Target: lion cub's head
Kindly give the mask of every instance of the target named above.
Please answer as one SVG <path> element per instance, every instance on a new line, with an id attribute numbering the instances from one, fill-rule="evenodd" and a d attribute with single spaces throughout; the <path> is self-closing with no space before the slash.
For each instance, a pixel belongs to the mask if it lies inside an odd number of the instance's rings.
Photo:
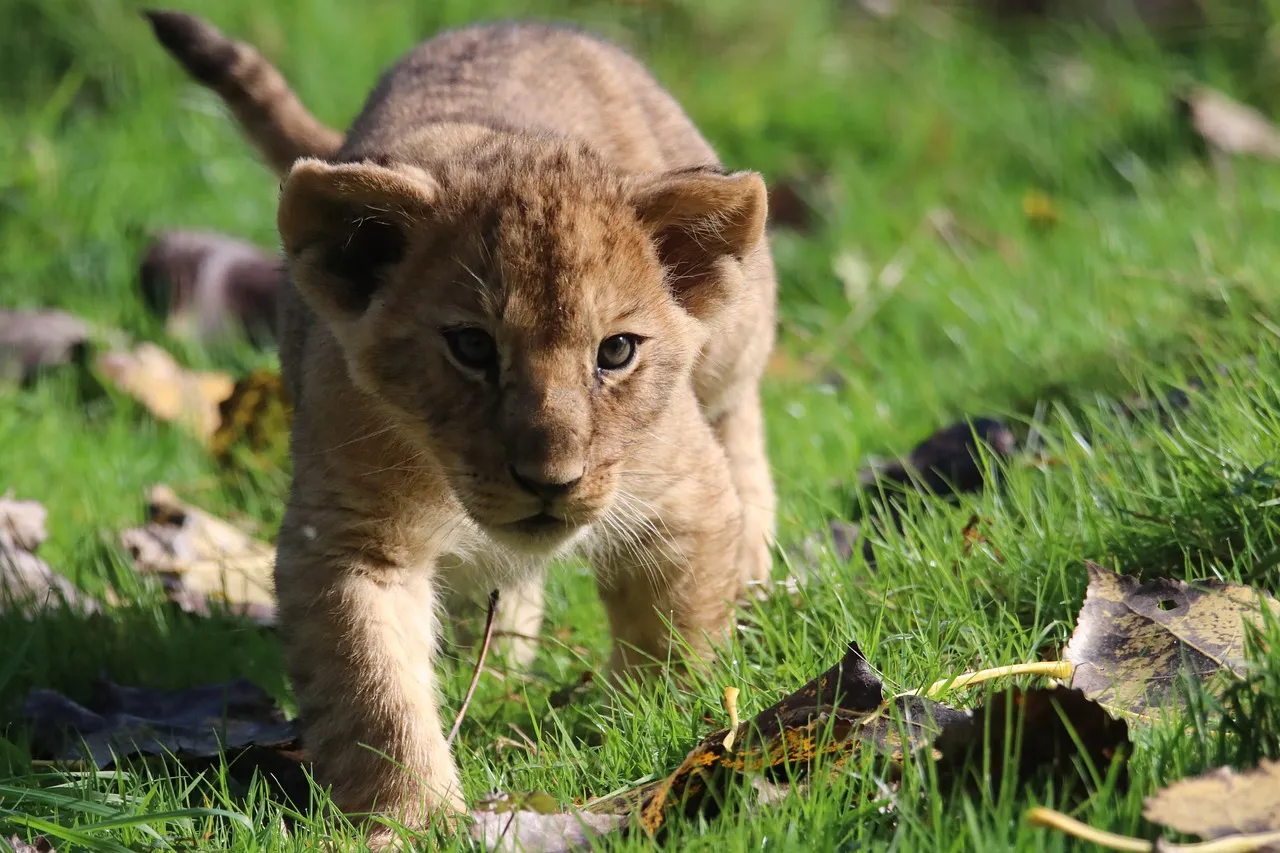
<path id="1" fill-rule="evenodd" d="M 738 260 L 762 239 L 766 203 L 763 183 L 756 173 L 724 174 L 710 168 L 643 176 L 621 176 L 587 150 L 533 140 L 473 151 L 465 160 L 428 169 L 388 159 L 334 164 L 305 159 L 295 164 L 282 189 L 278 223 L 293 282 L 342 347 L 354 383 L 394 411 L 399 428 L 437 460 L 455 495 L 474 520 L 494 538 L 522 551 L 552 549 L 607 510 L 626 485 L 627 470 L 653 469 L 654 459 L 630 459 L 634 438 L 657 431 L 674 395 L 693 393 L 689 376 L 697 353 L 744 283 Z"/>

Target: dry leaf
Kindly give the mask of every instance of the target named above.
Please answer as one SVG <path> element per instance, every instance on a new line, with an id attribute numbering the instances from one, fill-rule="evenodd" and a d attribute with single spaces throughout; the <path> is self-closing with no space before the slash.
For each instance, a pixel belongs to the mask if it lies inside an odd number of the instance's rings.
<path id="1" fill-rule="evenodd" d="M 1055 204 L 1052 198 L 1043 192 L 1036 190 L 1029 190 L 1023 195 L 1022 204 L 1024 215 L 1032 225 L 1045 228 L 1057 225 L 1059 220 L 1059 215 Z"/>
<path id="2" fill-rule="evenodd" d="M 616 830 L 623 822 L 621 816 L 575 811 L 544 814 L 533 811 L 518 811 L 501 814 L 481 811 L 472 813 L 472 837 L 487 850 L 497 853 L 559 853 L 566 851 L 592 848 L 592 839 Z"/>
<path id="3" fill-rule="evenodd" d="M 34 553 L 48 537 L 46 526 L 47 512 L 41 504 L 35 501 L 16 500 L 9 494 L 0 497 L 0 541 L 5 541 L 9 548 L 17 548 Z"/>
<path id="4" fill-rule="evenodd" d="M 586 812 L 577 810 L 561 811 L 555 799 L 544 793 L 517 795 L 501 793 L 492 795 L 477 803 L 469 812 L 473 820 L 471 836 L 487 850 L 516 853 L 558 853 L 591 847 L 592 838 L 617 830 L 622 822 L 621 816 Z"/>
<path id="5" fill-rule="evenodd" d="M 43 610 L 64 605 L 76 612 L 84 614 L 101 612 L 101 603 L 83 594 L 70 581 L 55 572 L 34 553 L 47 537 L 45 526 L 46 510 L 37 502 L 16 500 L 3 495 L 0 499 L 0 612 L 15 610 L 28 618 Z"/>
<path id="6" fill-rule="evenodd" d="M 122 351 L 104 353 L 97 358 L 98 369 L 120 390 L 136 399 L 160 420 L 180 423 L 191 429 L 203 440 L 209 440 L 220 423 L 218 405 L 233 392 L 234 383 L 230 375 L 215 371 L 194 372 L 181 368 L 169 353 L 152 343 L 143 342 L 130 352 Z"/>
<path id="7" fill-rule="evenodd" d="M 599 799 L 584 809 L 563 811 L 549 794 L 495 795 L 482 800 L 471 812 L 473 837 L 489 850 L 550 853 L 587 847 L 596 836 L 619 830 L 658 834 L 673 816 L 718 814 L 729 785 L 748 783 L 757 803 L 777 802 L 791 790 L 806 791 L 816 758 L 830 757 L 829 771 L 836 772 L 865 746 L 890 759 L 891 782 L 911 752 L 930 752 L 935 740 L 955 753 L 977 743 L 983 729 L 981 714 L 952 709 L 921 696 L 904 694 L 885 701 L 880 681 L 856 645 L 851 643 L 840 663 L 733 730 L 735 745 L 726 746 L 727 729 L 708 735 L 669 776 L 620 795 Z M 237 779 L 261 772 L 296 803 L 306 804 L 309 758 L 296 742 L 294 730 L 260 689 L 243 680 L 168 693 L 99 682 L 94 700 L 84 707 L 51 690 L 31 690 L 23 714 L 34 725 L 33 752 L 62 760 L 87 760 L 109 768 L 119 755 L 175 756 L 186 769 L 214 766 L 222 750 Z M 1046 742 L 1034 745 L 1016 769 L 1022 774 L 1072 755 L 1068 740 L 1052 727 L 1062 707 L 1083 732 L 1087 749 L 1101 753 L 1097 732 L 1126 734 L 1125 724 L 1091 718 L 1101 710 L 1074 691 L 1061 689 L 997 695 L 986 711 L 993 720 L 1003 720 L 1009 700 L 1029 724 L 1022 730 Z M 1004 738 L 993 729 L 986 766 L 1003 761 Z"/>
<path id="8" fill-rule="evenodd" d="M 800 188 L 806 182 L 793 176 L 771 183 L 768 192 L 768 216 L 770 226 L 781 227 L 803 232 L 811 231 L 814 223 L 814 212 Z"/>
<path id="9" fill-rule="evenodd" d="M 701 741 L 674 772 L 656 782 L 589 804 L 588 811 L 632 815 L 629 827 L 656 836 L 672 818 L 695 815 L 715 817 L 727 800 L 723 794 L 733 786 L 754 788 L 758 802 L 775 802 L 784 797 L 783 784 L 799 791 L 816 781 L 812 774 L 816 760 L 826 758 L 828 772 L 835 773 L 867 747 L 890 761 L 886 777 L 892 782 L 912 753 L 940 757 L 940 770 L 951 778 L 970 765 L 966 760 L 975 748 L 986 753 L 976 766 L 990 768 L 994 776 L 1011 771 L 1023 779 L 1042 769 L 1061 771 L 1072 766 L 1082 747 L 1096 765 L 1103 766 L 1129 744 L 1126 723 L 1110 718 L 1101 707 L 1074 690 L 1059 688 L 998 693 L 975 712 L 953 709 L 920 695 L 904 694 L 884 700 L 881 683 L 855 643 L 851 643 L 843 659 L 834 667 L 733 730 L 732 750 L 726 747 L 727 729 L 710 734 Z M 1007 716 L 1018 729 L 1022 746 L 1014 768 L 1004 770 Z M 1071 737 L 1063 717 L 1080 738 L 1079 744 Z M 987 735 L 985 719 L 993 720 Z"/>
<path id="10" fill-rule="evenodd" d="M 231 393 L 218 407 L 219 424 L 210 441 L 210 448 L 216 459 L 225 464 L 235 461 L 245 462 L 245 455 L 259 467 L 281 467 L 287 461 L 292 413 L 292 406 L 279 371 L 255 370 L 236 382 Z"/>
<path id="11" fill-rule="evenodd" d="M 760 801 L 773 802 L 784 797 L 780 784 L 805 790 L 817 760 L 828 759 L 827 771 L 835 773 L 866 746 L 901 766 L 907 753 L 927 748 L 943 729 L 969 720 L 969 712 L 955 710 L 920 696 L 900 696 L 884 701 L 881 683 L 855 642 L 850 644 L 844 657 L 835 666 L 733 730 L 732 749 L 726 746 L 729 730 L 714 731 L 692 750 L 676 770 L 663 779 L 589 805 L 588 811 L 633 815 L 630 826 L 651 835 L 658 834 L 672 817 L 699 815 L 709 819 L 719 814 L 727 788 L 753 786 Z"/>
<path id="12" fill-rule="evenodd" d="M 953 768 L 976 748 L 984 749 L 992 760 L 975 762 L 974 768 L 990 770 L 990 789 L 998 791 L 1004 774 L 1012 768 L 1020 779 L 1026 779 L 1039 769 L 1063 767 L 1083 752 L 1100 772 L 1105 774 L 1108 765 L 1118 756 L 1126 757 L 1130 744 L 1127 723 L 1110 716 L 1100 704 L 1087 698 L 1081 690 L 1055 687 L 1044 689 L 1021 690 L 1017 688 L 995 694 L 966 721 L 947 727 L 936 742 L 946 766 Z M 1006 754 L 1014 755 L 1017 765 L 1007 769 L 1002 758 Z M 1021 746 L 1016 752 L 1008 743 L 1011 738 Z"/>
<path id="13" fill-rule="evenodd" d="M 657 834 L 671 816 L 698 814 L 713 818 L 718 812 L 723 798 L 719 795 L 728 785 L 739 784 L 770 770 L 790 770 L 792 779 L 803 778 L 809 766 L 818 756 L 847 757 L 861 744 L 853 731 L 882 705 L 882 685 L 856 644 L 851 643 L 843 659 L 835 666 L 736 728 L 733 750 L 725 749 L 728 729 L 712 733 L 692 750 L 676 770 L 661 780 L 590 805 L 587 809 L 604 814 L 634 814 L 635 826 L 649 834 Z"/>
<path id="14" fill-rule="evenodd" d="M 256 341 L 265 342 L 274 336 L 277 298 L 281 276 L 280 259 L 250 243 L 223 235 L 196 231 L 169 231 L 161 234 L 146 250 L 139 272 L 140 284 L 144 300 L 154 313 L 167 318 L 166 329 L 172 336 L 206 341 L 218 339 L 234 328 L 242 328 Z"/>
<path id="15" fill-rule="evenodd" d="M 1186 673 L 1203 680 L 1222 670 L 1240 671 L 1243 661 L 1246 621 L 1259 625 L 1262 605 L 1280 615 L 1280 602 L 1247 586 L 1208 581 L 1192 584 L 1159 578 L 1147 582 L 1115 573 L 1095 563 L 1088 562 L 1089 586 L 1073 635 L 1062 656 L 1074 666 L 1071 684 L 1105 705 L 1137 715 L 1176 696 L 1176 680 Z"/>
<path id="16" fill-rule="evenodd" d="M 283 753 L 286 765 L 301 770 L 296 731 L 264 690 L 245 679 L 211 684 L 173 691 L 121 686 L 105 680 L 95 683 L 92 699 L 84 706 L 51 689 L 32 688 L 23 704 L 23 718 L 31 727 L 32 751 L 35 758 L 64 762 L 86 761 L 101 769 L 112 767 L 118 760 L 137 756 L 174 757 L 190 771 L 225 752 L 229 761 L 251 748 Z"/>
<path id="17" fill-rule="evenodd" d="M 90 338 L 90 325 L 78 317 L 59 311 L 0 311 L 0 380 L 29 383 L 42 368 L 70 363 L 82 358 Z"/>
<path id="18" fill-rule="evenodd" d="M 1164 825 L 1178 832 L 1197 835 L 1205 839 L 1214 839 L 1230 835 L 1280 831 L 1280 761 L 1263 761 L 1254 769 L 1241 774 L 1227 768 L 1219 768 L 1197 777 L 1172 783 L 1145 800 L 1144 816 L 1147 820 Z"/>
<path id="19" fill-rule="evenodd" d="M 7 843 L 14 853 L 55 853 L 55 849 L 44 835 L 37 835 L 27 841 L 15 835 L 8 838 Z M 1 837 L 0 841 L 5 841 Z"/>
<path id="20" fill-rule="evenodd" d="M 275 602 L 272 579 L 275 553 L 271 546 L 252 538 L 231 524 L 183 502 L 167 486 L 157 485 L 150 492 L 148 509 L 149 523 L 143 527 L 127 530 L 122 535 L 122 542 L 139 572 L 158 576 L 164 585 L 168 596 L 185 611 L 208 615 L 211 601 L 220 601 L 227 610 L 250 617 L 260 625 L 274 624 Z"/>
<path id="21" fill-rule="evenodd" d="M 859 483 L 865 487 L 886 484 L 923 491 L 940 496 L 981 491 L 988 481 L 996 478 L 998 469 L 984 465 L 979 445 L 983 446 L 994 461 L 1011 456 L 1017 449 L 1016 439 L 1006 425 L 998 418 L 978 417 L 951 425 L 935 432 L 915 447 L 905 458 L 891 462 L 874 462 L 859 474 Z"/>
<path id="22" fill-rule="evenodd" d="M 1261 113 L 1207 86 L 1196 86 L 1180 99 L 1188 113 L 1194 129 L 1214 148 L 1227 154 L 1246 155 L 1273 160 L 1280 160 L 1280 130 Z"/>

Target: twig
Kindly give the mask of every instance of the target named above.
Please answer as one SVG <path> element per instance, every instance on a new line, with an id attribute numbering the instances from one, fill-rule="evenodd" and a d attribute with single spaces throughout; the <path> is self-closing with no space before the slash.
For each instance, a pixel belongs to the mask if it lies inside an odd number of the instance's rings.
<path id="1" fill-rule="evenodd" d="M 1016 675 L 1044 675 L 1059 679 L 1071 678 L 1072 664 L 1063 661 L 1033 662 L 998 667 L 962 674 L 935 682 L 924 690 L 910 690 L 897 695 L 906 696 L 923 695 L 929 697 L 936 696 L 949 688 L 957 689 L 995 678 Z"/>
<path id="2" fill-rule="evenodd" d="M 451 730 L 447 738 L 447 743 L 452 744 L 466 715 L 470 703 L 478 684 L 492 640 L 496 611 L 500 592 L 496 589 L 490 592 L 488 599 L 488 609 L 483 639 L 477 660 L 471 680 Z"/>
<path id="3" fill-rule="evenodd" d="M 1054 829 L 1096 845 L 1128 853 L 1152 853 L 1156 851 L 1167 851 L 1171 853 L 1254 853 L 1267 849 L 1280 840 L 1280 832 L 1275 831 L 1262 833 L 1233 835 L 1198 843 L 1176 844 L 1162 841 L 1153 843 L 1096 829 L 1056 811 L 1043 807 L 1033 807 L 1027 811 L 1025 818 L 1030 824 Z"/>
<path id="4" fill-rule="evenodd" d="M 729 717 L 729 730 L 723 742 L 725 752 L 731 752 L 736 738 L 739 721 L 737 699 L 740 691 L 737 687 L 729 686 L 724 689 L 723 696 L 723 703 Z"/>
<path id="5" fill-rule="evenodd" d="M 1151 853 L 1156 847 L 1150 842 L 1096 829 L 1056 811 L 1042 807 L 1033 807 L 1027 811 L 1025 818 L 1030 825 L 1051 828 L 1099 846 L 1127 853 Z"/>

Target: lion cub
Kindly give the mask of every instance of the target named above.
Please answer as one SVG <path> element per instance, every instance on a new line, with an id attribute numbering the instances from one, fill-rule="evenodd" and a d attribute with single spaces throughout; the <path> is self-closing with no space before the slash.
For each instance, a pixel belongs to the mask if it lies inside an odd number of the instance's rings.
<path id="1" fill-rule="evenodd" d="M 529 23 L 480 26 L 440 34 L 408 54 L 383 77 L 344 138 L 315 121 L 258 52 L 188 15 L 149 13 L 160 39 L 194 76 L 220 93 L 283 180 L 277 217 L 289 281 L 281 296 L 281 361 L 295 404 L 293 486 L 279 540 L 276 582 L 288 663 L 318 776 L 347 813 L 385 812 L 413 824 L 463 807 L 462 788 L 442 728 L 433 663 L 437 652 L 437 608 L 451 596 L 500 591 L 502 627 L 529 635 L 541 620 L 541 572 L 550 559 L 576 550 L 591 560 L 615 641 L 614 671 L 669 659 L 675 637 L 701 655 L 731 627 L 731 605 L 748 581 L 766 578 L 775 498 L 766 459 L 758 385 L 773 340 L 775 281 L 765 237 L 766 188 L 755 172 L 728 173 L 677 104 L 627 53 L 587 33 Z"/>

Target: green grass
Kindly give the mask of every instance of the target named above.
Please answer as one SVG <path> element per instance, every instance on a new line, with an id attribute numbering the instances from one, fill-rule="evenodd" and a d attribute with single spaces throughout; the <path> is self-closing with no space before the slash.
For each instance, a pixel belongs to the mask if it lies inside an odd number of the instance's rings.
<path id="1" fill-rule="evenodd" d="M 608 636 L 585 569 L 569 566 L 552 579 L 548 637 L 530 674 L 484 679 L 456 749 L 471 799 L 491 790 L 545 790 L 563 802 L 603 794 L 671 769 L 706 731 L 724 685 L 738 685 L 748 715 L 828 666 L 855 638 L 892 689 L 918 687 L 968 668 L 1034 660 L 1063 646 L 1084 595 L 1084 558 L 1151 575 L 1237 579 L 1275 592 L 1280 575 L 1277 481 L 1266 467 L 1280 459 L 1280 330 L 1271 320 L 1280 304 L 1280 169 L 1243 160 L 1217 171 L 1170 112 L 1170 92 L 1192 77 L 1274 108 L 1278 7 L 1186 34 L 1174 48 L 1137 35 L 1117 39 L 1086 31 L 998 32 L 917 4 L 890 22 L 860 16 L 857 3 L 657 0 L 636 4 L 551 0 L 529 8 L 502 0 L 423 3 L 225 0 L 187 5 L 271 55 L 320 117 L 340 126 L 353 114 L 381 67 L 443 25 L 518 13 L 574 19 L 623 41 L 647 59 L 734 167 L 760 168 L 772 181 L 807 175 L 820 219 L 810 234 L 777 233 L 783 348 L 838 370 L 842 388 L 776 378 L 767 387 L 770 447 L 781 498 L 781 542 L 790 546 L 850 505 L 845 488 L 867 455 L 896 453 L 961 415 L 1002 414 L 1026 428 L 1034 418 L 1054 465 L 1010 469 L 1007 490 L 949 506 L 925 500 L 878 550 L 878 566 L 824 559 L 798 594 L 746 609 L 738 642 L 697 689 L 658 688 L 607 713 L 602 690 L 552 711 L 547 696 L 607 660 Z M 203 352 L 169 343 L 136 294 L 134 273 L 145 229 L 198 226 L 273 244 L 275 179 L 255 161 L 211 96 L 189 83 L 158 49 L 132 3 L 11 0 L 0 14 L 0 294 L 5 307 L 57 306 L 167 344 L 191 364 L 241 370 L 264 359 L 242 346 Z M 280 514 L 282 478 L 228 483 L 196 442 L 114 395 L 83 400 L 73 375 L 54 374 L 31 390 L 0 389 L 0 486 L 48 507 L 52 538 L 41 554 L 90 590 L 127 575 L 115 532 L 142 519 L 145 487 L 163 481 L 212 511 L 251 518 L 271 531 Z M 673 850 L 1064 850 L 1074 845 L 1020 820 L 1028 805 L 1066 803 L 1053 786 L 951 797 L 912 777 L 890 812 L 870 763 L 803 799 L 673 826 Z M 235 795 L 228 783 L 135 775 L 53 778 L 31 766 L 17 725 L 0 745 L 0 835 L 45 830 L 64 848 L 144 849 L 162 838 L 201 850 L 300 849 L 337 829 L 316 817 L 286 838 L 262 789 Z M 0 724 L 15 719 L 27 688 L 42 685 L 83 697 L 99 672 L 120 682 L 175 687 L 245 674 L 289 701 L 275 638 L 235 621 L 177 619 L 139 591 L 138 603 L 91 622 L 54 614 L 31 623 L 0 618 Z M 1280 665 L 1262 655 L 1257 680 L 1225 701 L 1236 724 L 1219 733 L 1205 696 L 1181 726 L 1139 732 L 1127 793 L 1105 783 L 1073 813 L 1100 828 L 1150 836 L 1141 799 L 1163 783 L 1214 765 L 1280 757 Z M 1104 399 L 1251 356 L 1194 401 L 1174 429 L 1116 419 Z M 472 662 L 464 654 L 445 661 L 449 714 L 464 693 Z M 980 239 L 949 243 L 930 228 L 930 213 L 943 207 Z M 1028 190 L 1052 197 L 1059 222 L 1044 228 L 1023 213 Z M 961 531 L 975 512 L 991 545 L 965 553 Z M 515 726 L 537 745 L 537 752 L 493 746 Z M 187 810 L 225 808 L 244 820 Z M 795 569 L 780 555 L 777 578 Z"/>

